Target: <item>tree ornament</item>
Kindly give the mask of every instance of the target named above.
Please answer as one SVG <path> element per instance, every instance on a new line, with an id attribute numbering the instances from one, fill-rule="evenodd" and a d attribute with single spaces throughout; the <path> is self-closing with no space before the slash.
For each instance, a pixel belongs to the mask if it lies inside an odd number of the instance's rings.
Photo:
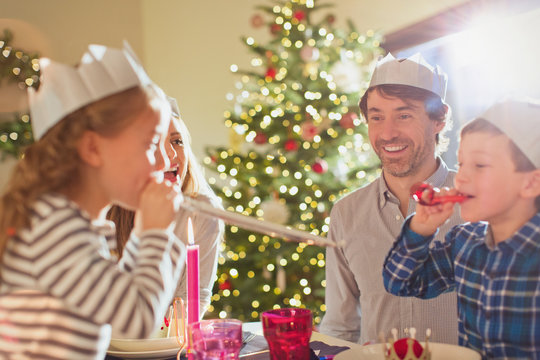
<path id="1" fill-rule="evenodd" d="M 348 129 L 353 128 L 357 125 L 355 123 L 358 118 L 357 114 L 353 112 L 349 112 L 345 114 L 344 114 L 339 121 L 340 126 L 345 129 Z"/>
<path id="2" fill-rule="evenodd" d="M 219 283 L 219 289 L 223 291 L 224 290 L 232 290 L 232 284 L 230 280 L 231 279 L 227 279 L 222 282 Z"/>
<path id="3" fill-rule="evenodd" d="M 315 76 L 317 75 L 319 70 L 319 66 L 317 62 L 309 62 L 304 65 L 303 74 L 304 77 L 310 77 Z"/>
<path id="4" fill-rule="evenodd" d="M 316 61 L 319 59 L 320 53 L 318 48 L 310 46 L 304 46 L 300 52 L 300 58 L 306 62 Z"/>
<path id="5" fill-rule="evenodd" d="M 295 12 L 293 16 L 296 20 L 301 21 L 306 18 L 304 17 L 306 16 L 304 11 L 300 10 L 299 10 Z"/>
<path id="6" fill-rule="evenodd" d="M 313 124 L 313 122 L 309 121 L 305 121 L 301 126 L 301 134 L 300 134 L 302 138 L 303 139 L 307 141 L 311 141 L 313 140 L 315 136 L 319 134 L 319 130 L 318 127 Z"/>
<path id="7" fill-rule="evenodd" d="M 284 149 L 287 151 L 297 151 L 299 147 L 299 145 L 297 141 L 293 139 L 289 139 L 285 141 L 284 145 Z"/>
<path id="8" fill-rule="evenodd" d="M 326 20 L 329 24 L 333 24 L 335 21 L 335 16 L 330 14 L 330 15 L 327 16 Z"/>
<path id="9" fill-rule="evenodd" d="M 270 199 L 262 202 L 259 208 L 263 211 L 262 217 L 264 220 L 279 224 L 287 224 L 290 214 L 288 207 L 277 199 Z"/>
<path id="10" fill-rule="evenodd" d="M 282 29 L 280 25 L 275 23 L 271 25 L 270 30 L 271 34 L 276 35 L 280 32 L 281 32 Z"/>
<path id="11" fill-rule="evenodd" d="M 334 64 L 330 70 L 330 74 L 331 74 L 337 86 L 343 91 L 349 93 L 355 93 L 359 92 L 362 88 L 363 81 L 363 70 L 359 64 L 352 59 L 345 58 L 344 60 L 339 61 L 335 64 Z"/>
<path id="12" fill-rule="evenodd" d="M 322 174 L 326 173 L 328 170 L 328 163 L 323 159 L 317 159 L 315 163 L 312 166 L 312 168 L 315 173 Z"/>
<path id="13" fill-rule="evenodd" d="M 333 121 L 328 116 L 324 116 L 321 121 L 318 127 L 320 133 L 332 127 Z"/>
<path id="14" fill-rule="evenodd" d="M 277 73 L 275 68 L 271 67 L 269 67 L 266 72 L 265 75 L 265 77 L 268 77 L 272 79 L 273 81 L 275 78 Z"/>
<path id="15" fill-rule="evenodd" d="M 264 20 L 262 16 L 258 14 L 252 16 L 251 20 L 251 24 L 254 28 L 258 28 L 264 25 Z"/>
<path id="16" fill-rule="evenodd" d="M 255 137 L 254 140 L 255 143 L 261 145 L 267 143 L 267 138 L 266 134 L 262 133 L 263 132 L 258 132 Z"/>

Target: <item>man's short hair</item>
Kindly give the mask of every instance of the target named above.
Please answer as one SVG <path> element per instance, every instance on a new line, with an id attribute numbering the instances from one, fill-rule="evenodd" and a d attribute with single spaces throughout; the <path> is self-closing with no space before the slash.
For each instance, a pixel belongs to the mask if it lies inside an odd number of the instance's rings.
<path id="1" fill-rule="evenodd" d="M 362 114 L 367 123 L 367 112 L 368 106 L 367 101 L 369 93 L 376 91 L 383 97 L 388 98 L 398 98 L 402 100 L 406 103 L 410 100 L 423 101 L 424 107 L 429 119 L 439 122 L 444 122 L 445 126 L 441 132 L 436 135 L 437 153 L 439 155 L 445 152 L 448 148 L 449 139 L 444 134 L 452 128 L 451 112 L 450 108 L 439 96 L 432 92 L 427 90 L 411 86 L 398 84 L 382 84 L 369 89 L 365 92 L 360 101 L 359 106 Z"/>

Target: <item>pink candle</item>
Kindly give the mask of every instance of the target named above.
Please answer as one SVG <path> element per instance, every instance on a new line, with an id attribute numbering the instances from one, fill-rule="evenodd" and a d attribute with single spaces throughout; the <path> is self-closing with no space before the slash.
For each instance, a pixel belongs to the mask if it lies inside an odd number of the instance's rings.
<path id="1" fill-rule="evenodd" d="M 199 306 L 200 301 L 199 278 L 199 246 L 194 244 L 194 239 L 193 228 L 191 218 L 188 218 L 188 241 L 186 263 L 187 295 L 187 301 L 188 323 L 189 324 L 199 321 Z"/>

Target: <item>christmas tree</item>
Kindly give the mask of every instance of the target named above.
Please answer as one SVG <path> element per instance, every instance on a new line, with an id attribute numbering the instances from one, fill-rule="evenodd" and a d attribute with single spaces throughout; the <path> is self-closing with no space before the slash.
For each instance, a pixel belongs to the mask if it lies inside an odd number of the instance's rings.
<path id="1" fill-rule="evenodd" d="M 33 86 L 36 90 L 39 86 L 39 71 L 38 54 L 29 54 L 21 49 L 14 48 L 11 44 L 13 39 L 13 34 L 5 28 L 0 38 L 0 87 L 5 82 L 12 83 L 16 83 L 20 89 L 25 89 Z M 33 142 L 32 130 L 30 123 L 30 116 L 27 114 L 9 113 L 0 113 L 0 160 L 4 160 L 8 156 L 19 157 L 22 153 L 25 147 Z"/>
<path id="2" fill-rule="evenodd" d="M 371 31 L 361 35 L 349 20 L 346 32 L 334 27 L 335 17 L 331 14 L 320 14 L 320 10 L 327 9 L 330 5 L 315 4 L 313 0 L 274 1 L 273 6 L 261 6 L 251 20 L 253 27 L 270 30 L 273 38 L 266 44 L 259 44 L 251 37 L 242 39 L 253 54 L 251 70 L 241 71 L 234 64 L 230 69 L 239 74 L 238 92 L 229 111 L 225 111 L 225 125 L 230 128 L 233 140 L 231 148 L 219 147 L 208 148 L 204 163 L 215 175 L 209 181 L 228 209 L 324 236 L 328 232 L 330 210 L 333 203 L 345 193 L 373 180 L 379 170 L 379 164 L 370 147 L 365 124 L 358 117 L 358 102 L 368 83 L 374 61 L 382 52 L 379 35 Z M 289 242 L 244 230 L 235 226 L 228 226 L 212 303 L 206 317 L 233 317 L 248 321 L 258 320 L 262 311 L 279 307 L 307 307 L 313 311 L 315 322 L 319 323 L 324 311 L 325 263 L 324 248 Z"/>

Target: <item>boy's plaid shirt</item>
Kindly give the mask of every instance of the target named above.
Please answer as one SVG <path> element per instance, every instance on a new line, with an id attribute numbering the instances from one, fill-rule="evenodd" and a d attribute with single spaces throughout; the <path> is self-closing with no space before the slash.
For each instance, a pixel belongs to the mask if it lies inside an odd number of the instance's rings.
<path id="1" fill-rule="evenodd" d="M 446 243 L 436 242 L 430 245 L 433 236 L 425 237 L 413 232 L 409 227 L 410 217 L 405 222 L 402 231 L 385 260 L 383 272 L 384 284 L 387 290 L 394 295 L 433 298 L 444 292 L 456 290 L 458 294 L 459 343 L 482 353 L 483 358 L 492 359 L 514 358 L 523 359 L 540 359 L 540 213 L 537 213 L 510 238 L 496 245 L 492 242 L 488 224 L 484 222 L 470 223 L 455 226 L 446 236 Z"/>

